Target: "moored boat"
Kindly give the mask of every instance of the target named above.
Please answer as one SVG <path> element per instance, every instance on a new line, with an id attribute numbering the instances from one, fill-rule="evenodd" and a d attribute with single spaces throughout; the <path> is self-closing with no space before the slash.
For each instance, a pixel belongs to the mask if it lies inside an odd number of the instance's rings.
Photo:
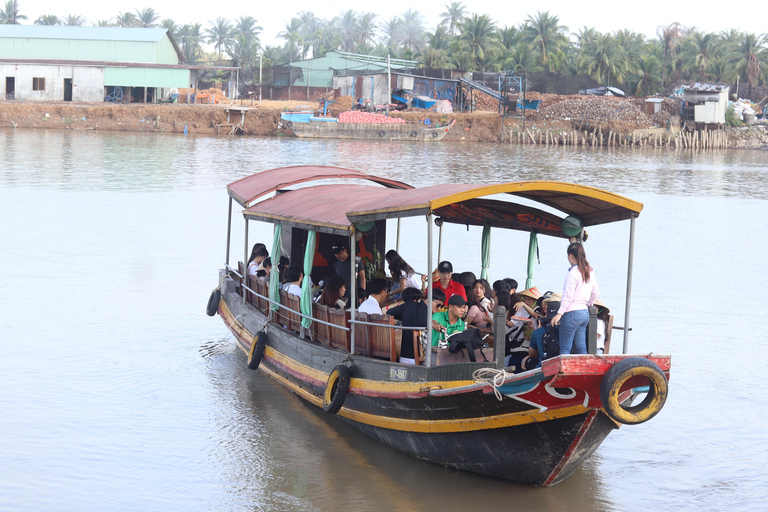
<path id="1" fill-rule="evenodd" d="M 434 268 L 432 254 L 432 226 L 447 223 L 487 227 L 488 237 L 492 230 L 520 230 L 530 235 L 532 249 L 537 236 L 582 237 L 586 226 L 630 220 L 630 251 L 633 246 L 635 220 L 642 209 L 641 203 L 598 189 L 560 182 L 536 181 L 488 185 L 452 184 L 418 188 L 396 181 L 336 167 L 303 166 L 275 169 L 252 175 L 228 185 L 230 217 L 225 268 L 220 271 L 220 284 L 209 299 L 208 314 L 219 314 L 245 353 L 248 368 L 259 369 L 303 399 L 387 445 L 418 458 L 457 469 L 528 484 L 550 486 L 566 478 L 593 453 L 610 432 L 624 424 L 639 424 L 652 418 L 664 405 L 670 368 L 670 355 L 628 355 L 629 296 L 625 308 L 623 355 L 596 354 L 594 328 L 589 327 L 589 354 L 559 356 L 544 360 L 540 368 L 515 373 L 504 365 L 504 343 L 479 351 L 475 363 L 439 347 L 424 348 L 422 365 L 397 363 L 396 325 L 388 315 L 370 315 L 355 311 L 355 287 L 351 287 L 351 311 L 326 308 L 310 300 L 309 279 L 305 279 L 301 297 L 278 290 L 274 274 L 269 285 L 247 274 L 245 264 L 229 266 L 232 203 L 244 207 L 246 261 L 248 252 L 248 222 L 257 221 L 274 224 L 273 255 L 283 251 L 294 261 L 304 260 L 304 273 L 317 282 L 329 274 L 330 247 L 346 243 L 353 254 L 370 254 L 385 247 L 387 224 L 404 217 L 427 217 L 427 268 Z M 500 307 L 494 318 L 495 339 L 503 340 L 505 313 Z M 515 203 L 520 198 L 539 204 L 541 208 Z M 422 330 L 431 339 L 430 321 Z M 628 287 L 631 282 L 631 251 Z"/>
<path id="2" fill-rule="evenodd" d="M 290 129 L 298 138 L 366 139 L 365 140 L 437 142 L 444 138 L 455 123 L 455 119 L 444 126 L 426 126 L 420 123 L 364 122 L 344 122 L 339 118 L 323 116 L 315 116 L 311 113 L 303 112 L 287 112 L 280 115 L 285 127 Z M 373 114 L 382 118 L 387 119 L 384 115 Z"/>

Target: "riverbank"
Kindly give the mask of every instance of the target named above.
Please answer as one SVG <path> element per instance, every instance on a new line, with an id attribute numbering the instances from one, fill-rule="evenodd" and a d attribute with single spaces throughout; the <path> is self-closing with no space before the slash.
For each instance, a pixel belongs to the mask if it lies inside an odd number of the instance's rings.
<path id="1" fill-rule="evenodd" d="M 236 125 L 240 134 L 259 136 L 293 136 L 280 120 L 281 113 L 308 103 L 295 101 L 267 101 L 236 107 L 244 110 L 244 118 L 241 123 L 241 112 L 232 110 L 229 105 L 145 104 L 120 105 L 107 103 L 0 101 L 0 128 L 91 130 L 200 134 L 229 134 Z M 504 141 L 514 143 L 604 146 L 648 146 L 678 148 L 713 149 L 722 147 L 730 149 L 756 149 L 768 147 L 768 132 L 763 125 L 719 131 L 677 133 L 666 129 L 624 120 L 592 121 L 586 123 L 582 120 L 565 118 L 527 119 L 503 118 L 495 112 L 481 112 L 446 114 L 418 110 L 390 113 L 394 117 L 400 117 L 409 122 L 422 122 L 428 118 L 432 124 L 457 121 L 444 141 L 499 142 L 503 136 Z"/>

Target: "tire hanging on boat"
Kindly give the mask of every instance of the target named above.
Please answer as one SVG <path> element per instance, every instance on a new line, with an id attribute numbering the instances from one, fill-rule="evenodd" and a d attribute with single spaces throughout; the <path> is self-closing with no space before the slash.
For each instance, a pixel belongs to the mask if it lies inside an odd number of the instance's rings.
<path id="1" fill-rule="evenodd" d="M 416 138 L 418 135 L 418 131 L 414 130 L 410 133 L 410 135 L 412 138 Z"/>
<path id="2" fill-rule="evenodd" d="M 208 316 L 214 316 L 217 312 L 221 296 L 221 292 L 218 288 L 213 291 L 210 297 L 207 305 L 206 312 Z"/>
<path id="3" fill-rule="evenodd" d="M 640 357 L 631 357 L 622 360 L 612 366 L 605 374 L 601 384 L 600 395 L 603 406 L 607 415 L 619 423 L 632 425 L 642 423 L 654 417 L 664 406 L 668 392 L 668 382 L 663 372 L 653 361 Z M 619 395 L 624 385 L 632 379 L 642 382 L 629 383 L 633 387 L 648 386 L 648 391 L 644 399 L 636 405 L 625 407 L 619 402 Z"/>
<path id="4" fill-rule="evenodd" d="M 290 121 L 286 121 L 285 126 L 289 128 L 291 128 L 293 126 L 293 122 L 289 120 Z"/>
<path id="5" fill-rule="evenodd" d="M 381 130 L 378 132 L 378 136 L 382 138 L 386 136 L 385 131 Z"/>
<path id="6" fill-rule="evenodd" d="M 247 360 L 247 365 L 248 369 L 257 370 L 263 357 L 268 337 L 265 331 L 258 331 L 255 335 L 252 341 Z"/>
<path id="7" fill-rule="evenodd" d="M 344 365 L 337 365 L 329 376 L 323 396 L 323 410 L 331 414 L 336 414 L 342 407 L 349 390 L 351 375 L 350 369 Z"/>
<path id="8" fill-rule="evenodd" d="M 433 138 L 437 138 L 439 135 L 436 131 L 434 132 L 432 132 L 432 136 Z"/>

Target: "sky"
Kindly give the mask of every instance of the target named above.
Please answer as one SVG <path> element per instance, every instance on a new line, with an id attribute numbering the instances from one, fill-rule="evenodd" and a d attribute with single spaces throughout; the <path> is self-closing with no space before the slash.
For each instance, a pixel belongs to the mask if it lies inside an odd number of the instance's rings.
<path id="1" fill-rule="evenodd" d="M 534 3 L 504 2 L 488 0 L 463 1 L 469 13 L 488 14 L 500 28 L 518 25 L 539 11 L 559 16 L 560 23 L 574 33 L 585 26 L 594 28 L 601 32 L 629 29 L 655 38 L 657 27 L 677 22 L 686 27 L 696 27 L 705 32 L 717 32 L 730 29 L 736 29 L 757 34 L 768 32 L 768 25 L 763 2 L 752 0 L 738 3 L 738 11 L 727 12 L 727 4 L 714 4 L 654 0 L 638 3 L 605 2 L 589 3 L 560 0 L 544 0 Z M 240 2 L 219 4 L 205 2 L 183 3 L 173 0 L 134 0 L 119 3 L 72 0 L 65 3 L 58 0 L 18 0 L 19 13 L 29 17 L 23 24 L 30 24 L 41 15 L 50 14 L 65 18 L 68 14 L 83 15 L 92 25 L 97 21 L 116 17 L 119 12 L 133 12 L 152 6 L 162 19 L 171 18 L 178 24 L 201 23 L 207 29 L 209 22 L 220 16 L 231 19 L 241 16 L 253 16 L 264 30 L 261 37 L 263 45 L 281 45 L 285 42 L 277 36 L 291 17 L 302 11 L 310 11 L 320 18 L 328 20 L 351 8 L 357 12 L 375 12 L 380 23 L 400 15 L 410 6 L 424 16 L 425 25 L 431 32 L 440 21 L 440 14 L 445 12 L 449 0 L 422 0 L 415 4 L 392 2 L 361 7 L 360 2 L 345 0 L 326 2 L 295 0 L 287 4 L 266 2 Z"/>

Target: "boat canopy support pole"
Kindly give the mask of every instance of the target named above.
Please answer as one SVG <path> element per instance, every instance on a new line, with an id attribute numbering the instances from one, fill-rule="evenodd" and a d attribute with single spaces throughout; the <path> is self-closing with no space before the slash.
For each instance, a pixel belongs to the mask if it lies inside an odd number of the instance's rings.
<path id="1" fill-rule="evenodd" d="M 350 314 L 352 320 L 356 320 L 357 301 L 356 256 L 355 229 L 353 229 L 349 239 L 349 253 L 351 273 L 350 280 L 350 301 L 351 305 Z M 350 332 L 350 354 L 355 354 L 355 336 L 356 330 L 355 323 L 352 322 Z"/>
<path id="2" fill-rule="evenodd" d="M 401 223 L 401 219 L 399 216 L 397 219 L 397 229 L 396 246 L 396 250 L 399 255 L 400 247 L 400 243 Z"/>
<path id="3" fill-rule="evenodd" d="M 500 306 L 495 309 L 493 320 L 494 340 L 501 340 L 498 342 L 494 341 L 494 352 L 497 369 L 505 368 L 505 346 L 506 316 L 506 309 L 504 306 Z"/>
<path id="4" fill-rule="evenodd" d="M 441 221 L 439 225 L 439 230 L 438 251 L 437 258 L 438 262 L 442 261 L 441 251 L 442 247 L 442 236 L 443 224 Z M 428 267 L 428 271 L 430 272 L 432 271 L 431 262 Z M 432 226 L 430 222 L 430 232 Z M 430 213 L 430 218 L 431 220 L 432 216 Z M 430 236 L 430 244 L 431 242 L 431 234 Z M 430 248 L 431 250 L 431 245 Z"/>
<path id="5" fill-rule="evenodd" d="M 432 341 L 432 313 L 433 287 L 431 281 L 431 269 L 433 268 L 432 253 L 432 233 L 433 217 L 431 211 L 427 216 L 427 265 L 429 273 L 427 289 L 427 318 L 425 352 L 425 363 L 426 367 L 431 367 Z"/>
<path id="6" fill-rule="evenodd" d="M 228 218 L 227 236 L 226 255 L 226 260 L 225 258 L 226 265 L 230 265 L 230 252 L 231 232 L 232 210 L 232 202 L 233 200 L 231 196 L 229 199 Z"/>
<path id="7" fill-rule="evenodd" d="M 245 286 L 247 286 L 248 266 L 248 240 L 249 222 L 247 218 L 245 220 L 244 247 L 244 260 L 243 258 L 244 266 L 244 274 L 242 277 L 242 281 L 243 285 L 241 290 L 244 298 L 246 297 L 246 293 Z"/>
<path id="8" fill-rule="evenodd" d="M 623 353 L 627 354 L 629 349 L 628 347 L 629 343 L 630 319 L 631 293 L 632 284 L 633 262 L 635 230 L 635 225 L 637 214 L 633 213 L 630 219 L 630 229 L 629 246 L 628 263 L 627 282 L 625 302 L 625 313 L 623 339 Z"/>

